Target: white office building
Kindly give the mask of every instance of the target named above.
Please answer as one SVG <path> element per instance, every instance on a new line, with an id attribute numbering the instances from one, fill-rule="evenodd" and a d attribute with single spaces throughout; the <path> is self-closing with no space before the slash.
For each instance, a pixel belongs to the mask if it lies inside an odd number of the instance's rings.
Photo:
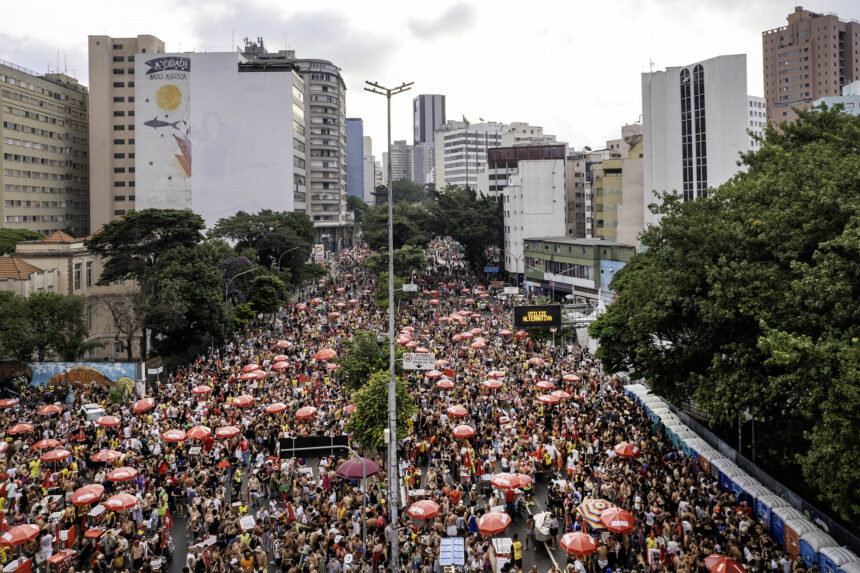
<path id="1" fill-rule="evenodd" d="M 508 183 L 502 191 L 504 227 L 504 267 L 508 273 L 523 273 L 525 268 L 523 257 L 523 241 L 524 237 L 549 236 L 564 236 L 567 231 L 567 223 L 564 146 L 560 145 L 560 159 L 522 159 L 517 162 L 517 172 L 508 176 Z"/>
<path id="2" fill-rule="evenodd" d="M 762 100 L 751 98 L 747 93 L 746 54 L 720 56 L 681 67 L 671 67 L 666 70 L 642 74 L 644 179 L 643 207 L 646 225 L 657 222 L 657 216 L 650 212 L 648 205 L 656 202 L 655 192 L 676 192 L 686 200 L 707 196 L 709 188 L 718 187 L 738 172 L 739 153 L 749 151 L 752 143 L 747 131 L 752 128 L 751 104 Z"/>
<path id="3" fill-rule="evenodd" d="M 450 184 L 462 187 L 468 186 L 477 189 L 478 176 L 487 163 L 487 149 L 500 146 L 502 141 L 502 135 L 511 129 L 507 124 L 488 122 L 473 124 L 462 121 L 448 121 L 436 131 L 434 145 L 435 179 L 436 189 L 443 189 Z"/>
<path id="4" fill-rule="evenodd" d="M 363 161 L 364 165 L 363 174 L 363 201 L 369 205 L 375 205 L 375 198 L 373 194 L 375 187 L 376 171 L 376 163 L 373 155 L 372 140 L 370 136 L 364 136 L 363 141 Z"/>
<path id="5" fill-rule="evenodd" d="M 852 115 L 860 115 L 860 81 L 855 81 L 842 87 L 842 96 L 828 96 L 819 98 L 812 103 L 813 107 L 819 108 L 825 105 L 828 107 L 833 107 L 837 105 L 842 105 L 845 112 Z"/>

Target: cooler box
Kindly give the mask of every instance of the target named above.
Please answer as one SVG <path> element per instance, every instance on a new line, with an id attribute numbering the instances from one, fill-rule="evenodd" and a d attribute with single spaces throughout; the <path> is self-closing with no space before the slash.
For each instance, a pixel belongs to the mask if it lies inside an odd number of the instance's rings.
<path id="1" fill-rule="evenodd" d="M 785 521 L 784 525 L 785 537 L 785 550 L 793 557 L 801 555 L 800 542 L 800 538 L 807 534 L 820 530 L 818 527 L 806 518 Z"/>
<path id="2" fill-rule="evenodd" d="M 88 528 L 95 528 L 101 525 L 104 519 L 105 515 L 105 509 L 103 505 L 98 505 L 93 508 L 87 513 L 87 522 Z"/>
<path id="3" fill-rule="evenodd" d="M 49 565 L 49 571 L 52 573 L 64 573 L 72 568 L 76 561 L 76 551 L 72 550 L 66 550 L 55 554 L 48 558 L 47 561 Z"/>
<path id="4" fill-rule="evenodd" d="M 788 521 L 798 519 L 804 519 L 804 515 L 800 511 L 793 507 L 789 506 L 771 508 L 771 535 L 777 543 L 781 544 L 787 550 L 789 545 L 786 543 L 784 523 Z"/>
<path id="5" fill-rule="evenodd" d="M 808 567 L 819 564 L 819 552 L 823 549 L 829 547 L 838 548 L 838 543 L 828 534 L 816 528 L 816 530 L 800 535 L 799 543 L 801 556 Z"/>
<path id="6" fill-rule="evenodd" d="M 490 550 L 490 560 L 494 573 L 500 573 L 503 567 L 511 561 L 512 551 L 512 538 L 493 538 Z"/>
<path id="7" fill-rule="evenodd" d="M 30 559 L 23 557 L 19 557 L 19 558 L 9 562 L 3 569 L 3 573 L 31 573 L 31 563 Z"/>
<path id="8" fill-rule="evenodd" d="M 839 566 L 838 573 L 860 573 L 860 559 L 854 561 L 850 561 Z"/>
<path id="9" fill-rule="evenodd" d="M 773 509 L 790 506 L 787 501 L 772 493 L 767 494 L 756 497 L 756 514 L 764 523 L 767 531 L 772 533 L 771 525 L 772 521 L 771 513 Z"/>
<path id="10" fill-rule="evenodd" d="M 824 547 L 819 552 L 819 567 L 823 573 L 839 573 L 842 566 L 857 561 L 857 556 L 851 551 L 843 547 Z"/>

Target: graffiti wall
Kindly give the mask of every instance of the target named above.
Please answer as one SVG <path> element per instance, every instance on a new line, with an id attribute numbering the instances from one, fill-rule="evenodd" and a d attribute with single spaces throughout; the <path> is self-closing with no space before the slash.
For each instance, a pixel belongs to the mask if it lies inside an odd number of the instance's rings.
<path id="1" fill-rule="evenodd" d="M 97 383 L 112 386 L 120 379 L 126 377 L 134 381 L 141 378 L 142 365 L 138 363 L 77 362 L 31 362 L 27 363 L 32 373 L 31 386 L 47 386 L 67 380 L 73 383 Z"/>

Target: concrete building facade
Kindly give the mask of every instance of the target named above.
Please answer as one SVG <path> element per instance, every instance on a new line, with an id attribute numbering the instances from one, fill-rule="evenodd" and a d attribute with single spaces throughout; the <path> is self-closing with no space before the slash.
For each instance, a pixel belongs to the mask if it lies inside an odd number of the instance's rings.
<path id="1" fill-rule="evenodd" d="M 367 205 L 375 205 L 375 199 L 373 193 L 375 188 L 376 176 L 376 162 L 373 155 L 372 140 L 370 136 L 363 136 L 363 195 L 362 199 Z"/>
<path id="2" fill-rule="evenodd" d="M 681 67 L 671 67 L 666 70 L 642 74 L 644 179 L 643 205 L 645 224 L 656 222 L 657 216 L 648 211 L 648 205 L 656 202 L 655 192 L 677 192 L 685 201 L 707 196 L 709 188 L 717 187 L 737 173 L 739 153 L 749 151 L 750 99 L 746 90 L 746 55 L 720 56 Z"/>
<path id="3" fill-rule="evenodd" d="M 767 119 L 777 124 L 797 118 L 793 108 L 806 108 L 815 100 L 822 97 L 840 95 L 842 87 L 860 78 L 860 24 L 856 21 L 843 21 L 835 14 L 819 14 L 797 6 L 787 17 L 787 25 L 762 32 L 764 92 L 767 103 Z"/>
<path id="4" fill-rule="evenodd" d="M 435 183 L 434 144 L 436 130 L 446 123 L 446 103 L 445 96 L 440 94 L 421 94 L 413 99 L 413 120 L 414 136 L 413 140 L 412 173 L 411 179 L 417 183 L 427 185 Z"/>
<path id="5" fill-rule="evenodd" d="M 595 205 L 595 234 L 598 239 L 632 245 L 638 243 L 638 237 L 644 228 L 643 191 L 643 162 L 642 135 L 633 133 L 626 137 L 623 146 L 626 150 L 621 158 L 610 157 L 593 166 L 594 201 Z M 614 146 L 613 142 L 606 142 Z"/>
<path id="6" fill-rule="evenodd" d="M 508 125 L 495 122 L 486 122 L 475 124 L 463 121 L 448 121 L 436 131 L 434 144 L 435 184 L 437 189 L 444 189 L 448 184 L 476 189 L 480 172 L 485 168 L 488 149 L 501 146 L 502 134 L 510 130 Z"/>
<path id="7" fill-rule="evenodd" d="M 821 108 L 824 104 L 828 107 L 833 107 L 838 105 L 842 106 L 844 111 L 852 115 L 860 115 L 860 81 L 856 81 L 842 87 L 842 96 L 831 96 L 820 98 L 814 101 L 812 105 L 816 108 Z"/>
<path id="8" fill-rule="evenodd" d="M 352 195 L 357 197 L 363 199 L 365 195 L 364 158 L 364 141 L 363 120 L 360 118 L 346 118 L 346 125 L 347 151 L 346 153 L 347 173 L 347 195 Z"/>
<path id="9" fill-rule="evenodd" d="M 412 162 L 412 146 L 406 143 L 406 140 L 397 140 L 392 142 L 390 157 L 388 152 L 383 152 L 382 157 L 383 179 L 387 186 L 390 177 L 392 181 L 408 180 L 412 180 L 413 173 Z M 389 170 L 389 160 L 390 162 L 390 173 Z"/>
<path id="10" fill-rule="evenodd" d="M 132 38 L 114 38 L 105 35 L 88 37 L 90 114 L 89 128 L 90 230 L 95 231 L 111 220 L 135 208 L 135 84 L 134 77 L 136 56 L 143 55 L 162 54 L 165 50 L 164 43 L 152 35 L 142 35 Z"/>
<path id="11" fill-rule="evenodd" d="M 0 149 L 0 228 L 27 229 L 47 235 L 57 230 L 66 230 L 85 235 L 89 228 L 89 145 L 88 141 L 89 99 L 87 88 L 78 84 L 77 80 L 60 73 L 39 74 L 0 59 Z"/>

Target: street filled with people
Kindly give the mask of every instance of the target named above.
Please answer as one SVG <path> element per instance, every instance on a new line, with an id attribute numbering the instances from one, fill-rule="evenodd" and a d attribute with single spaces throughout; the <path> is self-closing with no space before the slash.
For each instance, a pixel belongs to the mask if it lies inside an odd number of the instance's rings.
<path id="1" fill-rule="evenodd" d="M 402 371 L 417 409 L 398 448 L 398 468 L 389 467 L 384 450 L 351 444 L 367 460 L 357 465 L 348 451 L 324 458 L 284 457 L 280 449 L 281 438 L 342 435 L 355 406 L 337 371 L 356 331 L 371 331 L 387 346 L 388 315 L 375 304 L 375 278 L 360 264 L 369 253 L 359 247 L 332 257 L 327 278 L 303 286 L 280 313 L 253 323 L 222 346 L 147 385 L 144 393 L 116 402 L 105 385 L 74 385 L 24 389 L 18 398 L 0 401 L 0 427 L 5 433 L 0 460 L 0 561 L 28 558 L 32 569 L 105 573 L 142 571 L 335 573 L 391 570 L 424 572 L 459 571 L 572 571 L 596 573 L 663 571 L 705 573 L 722 555 L 752 572 L 802 573 L 807 568 L 768 536 L 768 529 L 692 459 L 684 456 L 621 387 L 568 332 L 557 332 L 558 341 L 513 328 L 511 300 L 503 300 L 479 284 L 465 266 L 454 243 L 438 240 L 432 244 L 434 269 L 414 278 L 419 290 L 399 300 L 396 317 L 397 344 L 408 352 L 433 355 L 435 369 Z M 397 472 L 399 518 L 391 522 L 389 473 Z M 449 564 L 444 559 L 452 540 L 462 541 L 462 553 Z M 99 404 L 105 410 L 95 418 L 86 404 Z M 392 538 L 400 550 L 391 555 Z"/>

